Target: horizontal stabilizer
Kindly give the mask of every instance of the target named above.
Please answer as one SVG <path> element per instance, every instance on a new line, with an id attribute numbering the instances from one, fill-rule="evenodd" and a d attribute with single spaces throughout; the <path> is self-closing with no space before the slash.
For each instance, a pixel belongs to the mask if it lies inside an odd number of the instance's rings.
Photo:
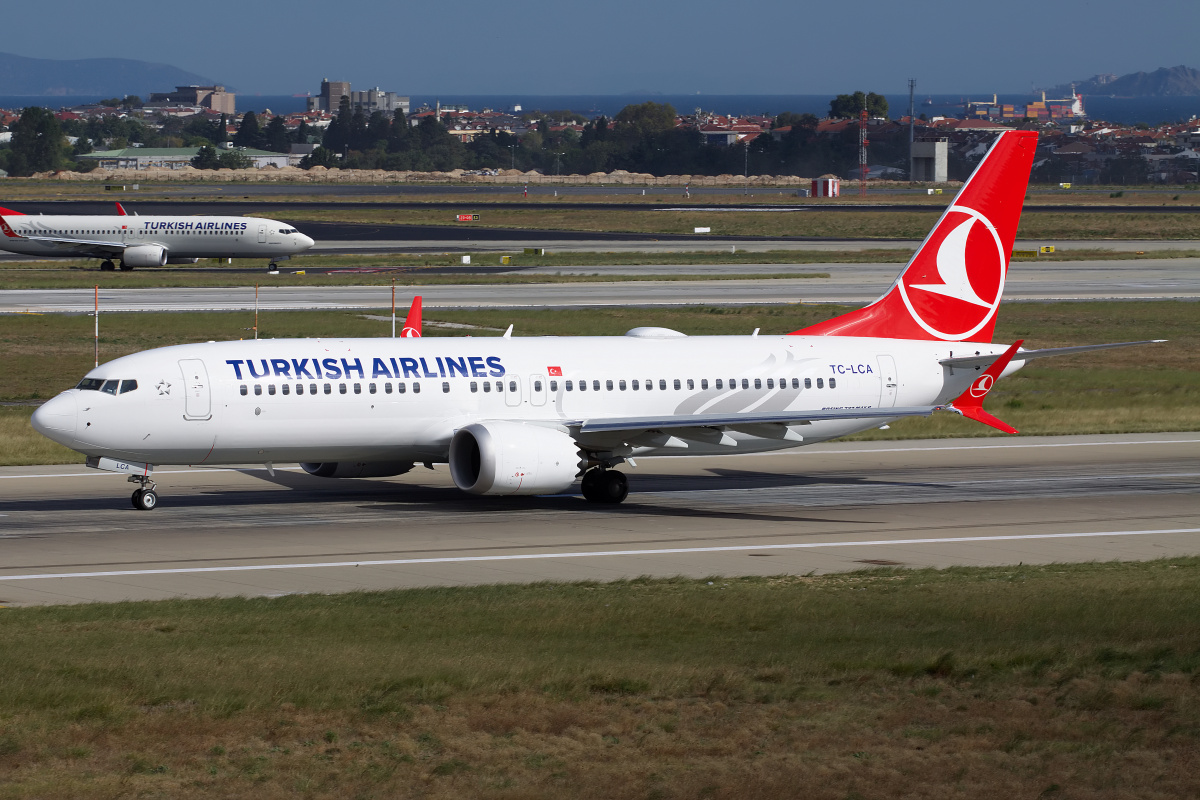
<path id="1" fill-rule="evenodd" d="M 1017 430 L 985 411 L 982 406 L 983 400 L 1019 349 L 1024 340 L 1018 340 L 1012 345 L 981 375 L 972 382 L 971 386 L 945 408 L 1008 434 L 1017 434 Z"/>
<path id="2" fill-rule="evenodd" d="M 1017 352 L 1011 360 L 1015 362 L 1021 362 L 1041 358 L 1076 354 L 1085 352 L 1164 342 L 1168 340 L 1146 340 L 1141 341 L 1040 349 Z M 969 368 L 987 366 L 996 361 L 997 355 L 976 355 L 943 359 L 938 362 L 942 365 L 953 367 Z"/>

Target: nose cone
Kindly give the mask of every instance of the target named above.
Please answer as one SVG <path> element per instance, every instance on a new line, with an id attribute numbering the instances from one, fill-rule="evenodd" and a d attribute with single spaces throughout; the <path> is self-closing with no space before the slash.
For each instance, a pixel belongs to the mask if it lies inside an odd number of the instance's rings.
<path id="1" fill-rule="evenodd" d="M 54 441 L 69 446 L 74 443 L 77 423 L 77 400 L 74 392 L 67 392 L 58 395 L 40 406 L 32 415 L 31 422 L 35 430 Z"/>
<path id="2" fill-rule="evenodd" d="M 298 251 L 303 250 L 307 250 L 315 245 L 315 240 L 308 236 L 300 233 L 298 233 L 293 235 Z"/>

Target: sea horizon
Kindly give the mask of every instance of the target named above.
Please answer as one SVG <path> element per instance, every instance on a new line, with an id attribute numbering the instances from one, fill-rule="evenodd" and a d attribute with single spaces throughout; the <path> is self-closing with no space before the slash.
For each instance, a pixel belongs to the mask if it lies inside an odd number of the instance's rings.
<path id="1" fill-rule="evenodd" d="M 741 116 L 759 114 L 774 116 L 784 112 L 811 113 L 819 117 L 826 116 L 833 94 L 778 95 L 662 94 L 647 92 L 612 95 L 545 95 L 516 93 L 497 95 L 449 94 L 411 94 L 411 108 L 415 110 L 423 106 L 465 106 L 473 110 L 489 109 L 510 112 L 519 105 L 521 112 L 568 110 L 590 118 L 601 115 L 613 118 L 624 106 L 650 101 L 670 104 L 680 113 L 690 113 L 697 109 L 718 114 Z M 1187 121 L 1200 115 L 1200 96 L 1125 98 L 1090 95 L 1083 97 L 1089 119 L 1128 125 L 1143 123 L 1153 126 Z M 964 102 L 990 100 L 991 92 L 975 94 L 916 94 L 915 111 L 917 115 L 954 117 L 960 115 Z M 237 94 L 236 101 L 239 113 L 246 111 L 286 114 L 306 110 L 306 96 Z M 98 95 L 64 96 L 0 96 L 0 108 L 13 110 L 33 106 L 57 109 L 96 102 L 104 98 Z M 887 95 L 890 116 L 895 119 L 908 114 L 908 95 Z M 1040 93 L 997 94 L 997 102 L 1021 105 L 1041 98 Z"/>

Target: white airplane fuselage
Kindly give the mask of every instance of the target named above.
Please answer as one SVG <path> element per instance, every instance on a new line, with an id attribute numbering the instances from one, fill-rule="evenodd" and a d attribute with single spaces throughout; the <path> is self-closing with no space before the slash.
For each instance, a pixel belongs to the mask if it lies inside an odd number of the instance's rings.
<path id="1" fill-rule="evenodd" d="M 265 218 L 213 216 L 67 215 L 4 215 L 4 221 L 15 235 L 0 235 L 0 249 L 25 255 L 47 257 L 90 257 L 120 259 L 128 248 L 161 248 L 168 261 L 199 258 L 279 258 L 299 253 L 311 247 L 315 241 L 285 223 Z"/>
<path id="2" fill-rule="evenodd" d="M 83 454 L 157 464 L 217 464 L 279 462 L 390 461 L 445 462 L 454 431 L 473 421 L 501 420 L 553 427 L 599 418 L 870 409 L 940 404 L 964 391 L 978 373 L 942 366 L 938 360 L 966 352 L 962 344 L 883 339 L 844 339 L 790 335 L 770 336 L 368 339 L 268 340 L 179 345 L 121 357 L 90 371 L 84 381 L 98 388 L 69 390 L 48 401 L 35 413 L 34 424 L 42 433 Z M 591 448 L 632 455 L 676 456 L 770 451 L 815 443 L 885 424 L 889 418 L 874 416 L 794 424 L 787 440 L 729 430 L 720 443 L 677 439 L 667 445 L 626 434 L 593 435 Z M 971 344 L 970 353 L 1000 354 L 1005 346 Z M 119 392 L 126 381 L 136 381 L 136 390 Z"/>

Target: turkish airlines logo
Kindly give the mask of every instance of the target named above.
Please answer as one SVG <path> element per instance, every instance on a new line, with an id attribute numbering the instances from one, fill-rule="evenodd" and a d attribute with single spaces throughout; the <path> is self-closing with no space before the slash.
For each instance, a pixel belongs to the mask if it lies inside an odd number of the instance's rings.
<path id="1" fill-rule="evenodd" d="M 964 206 L 952 206 L 901 277 L 899 283 L 900 294 L 915 321 L 926 331 L 937 338 L 954 341 L 966 339 L 981 330 L 994 316 L 1002 298 L 1007 258 L 999 236 L 993 224 L 979 212 Z"/>
<path id="2" fill-rule="evenodd" d="M 0 215 L 0 228 L 7 237 L 12 238 L 21 238 L 12 229 L 4 218 Z"/>
<path id="3" fill-rule="evenodd" d="M 400 333 L 401 338 L 420 338 L 421 334 L 420 331 L 413 327 L 407 326 L 402 329 L 401 335 Z"/>
<path id="4" fill-rule="evenodd" d="M 985 374 L 978 379 L 970 388 L 970 393 L 972 397 L 981 398 L 988 394 L 994 382 L 994 378 L 991 375 Z"/>

